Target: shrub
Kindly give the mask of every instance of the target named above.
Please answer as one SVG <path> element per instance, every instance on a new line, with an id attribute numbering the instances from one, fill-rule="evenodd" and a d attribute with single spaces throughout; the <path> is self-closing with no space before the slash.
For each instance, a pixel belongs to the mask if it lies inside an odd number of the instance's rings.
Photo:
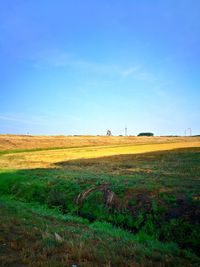
<path id="1" fill-rule="evenodd" d="M 142 133 L 139 133 L 138 136 L 154 136 L 154 134 L 150 132 L 146 132 Z"/>

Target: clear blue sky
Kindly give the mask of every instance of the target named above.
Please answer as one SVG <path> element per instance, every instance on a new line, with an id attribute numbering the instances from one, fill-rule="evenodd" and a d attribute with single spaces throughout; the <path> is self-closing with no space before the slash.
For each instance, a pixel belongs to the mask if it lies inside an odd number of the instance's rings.
<path id="1" fill-rule="evenodd" d="M 124 134 L 124 127 L 128 126 L 128 134 L 135 135 L 143 131 L 151 131 L 158 135 L 177 134 L 183 135 L 185 129 L 191 127 L 194 134 L 200 134 L 200 114 L 199 110 L 200 94 L 200 0 L 141 0 L 43 0 L 0 0 L 0 133 L 61 134 L 105 134 L 107 129 L 111 129 L 114 135 Z"/>

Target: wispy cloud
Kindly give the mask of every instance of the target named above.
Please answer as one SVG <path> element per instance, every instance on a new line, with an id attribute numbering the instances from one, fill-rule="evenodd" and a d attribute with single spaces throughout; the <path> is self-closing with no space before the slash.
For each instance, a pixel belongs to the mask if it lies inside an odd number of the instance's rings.
<path id="1" fill-rule="evenodd" d="M 64 123 L 62 122 L 71 121 L 80 121 L 79 117 L 70 114 L 66 115 L 59 116 L 55 116 L 55 114 L 50 112 L 44 115 L 41 114 L 33 116 L 34 115 L 29 116 L 24 114 L 6 114 L 4 115 L 0 114 L 0 121 L 17 122 L 15 123 L 22 124 L 30 125 L 43 126 L 53 126 L 53 127 L 62 125 Z"/>
<path id="2" fill-rule="evenodd" d="M 15 122 L 20 124 L 37 125 L 49 125 L 49 123 L 46 117 L 42 116 L 31 116 L 29 117 L 22 114 L 18 115 L 17 114 L 15 115 L 0 115 L 0 120 L 7 121 Z"/>
<path id="3" fill-rule="evenodd" d="M 52 67 L 56 68 L 61 67 L 67 67 L 77 69 L 81 69 L 94 72 L 104 72 L 104 73 L 113 71 L 112 72 L 114 73 L 119 72 L 119 68 L 117 65 L 113 64 L 107 64 L 98 62 L 94 62 L 81 59 L 79 59 L 71 54 L 66 52 L 55 50 L 51 50 L 47 51 L 41 52 L 32 57 L 31 60 L 33 63 L 35 67 Z"/>
<path id="4" fill-rule="evenodd" d="M 129 76 L 135 75 L 136 74 L 140 71 L 140 67 L 139 66 L 135 66 L 135 67 L 126 68 L 121 70 L 121 75 L 125 78 Z"/>
<path id="5" fill-rule="evenodd" d="M 158 81 L 158 79 L 155 74 L 154 74 L 151 72 L 146 71 L 142 70 L 142 71 L 137 73 L 137 78 L 144 81 L 150 82 L 154 82 Z"/>
<path id="6" fill-rule="evenodd" d="M 26 120 L 14 117 L 10 116 L 8 116 L 0 115 L 0 120 L 9 121 L 11 121 L 21 123 L 26 123 L 30 124 L 30 121 L 28 120 Z"/>
<path id="7" fill-rule="evenodd" d="M 48 51 L 40 52 L 32 57 L 31 60 L 35 67 L 44 68 L 42 67 L 62 68 L 60 67 L 66 68 L 64 67 L 70 68 L 76 70 L 82 70 L 93 73 L 109 75 L 114 75 L 119 77 L 123 79 L 132 78 L 149 82 L 157 81 L 157 77 L 151 71 L 147 70 L 144 66 L 136 64 L 132 64 L 131 66 L 123 66 L 119 64 L 113 64 L 98 62 L 90 61 L 78 58 L 71 54 L 64 51 L 54 50 L 50 50 Z"/>

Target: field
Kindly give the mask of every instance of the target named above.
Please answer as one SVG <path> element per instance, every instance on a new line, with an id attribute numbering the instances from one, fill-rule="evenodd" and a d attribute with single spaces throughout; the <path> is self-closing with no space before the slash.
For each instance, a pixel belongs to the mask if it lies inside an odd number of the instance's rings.
<path id="1" fill-rule="evenodd" d="M 74 266 L 94 266 L 114 267 L 126 266 L 130 267 L 149 266 L 200 266 L 200 226 L 200 137 L 112 137 L 90 136 L 60 137 L 0 135 L 0 266 Z"/>

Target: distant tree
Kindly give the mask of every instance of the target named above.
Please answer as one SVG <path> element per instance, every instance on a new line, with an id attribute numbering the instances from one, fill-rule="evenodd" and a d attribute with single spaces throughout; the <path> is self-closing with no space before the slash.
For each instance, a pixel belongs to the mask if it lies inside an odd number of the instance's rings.
<path id="1" fill-rule="evenodd" d="M 142 133 L 139 133 L 138 136 L 154 136 L 154 134 L 150 132 L 146 132 Z"/>
<path id="2" fill-rule="evenodd" d="M 111 130 L 107 130 L 107 134 L 105 135 L 110 136 L 112 135 Z"/>

